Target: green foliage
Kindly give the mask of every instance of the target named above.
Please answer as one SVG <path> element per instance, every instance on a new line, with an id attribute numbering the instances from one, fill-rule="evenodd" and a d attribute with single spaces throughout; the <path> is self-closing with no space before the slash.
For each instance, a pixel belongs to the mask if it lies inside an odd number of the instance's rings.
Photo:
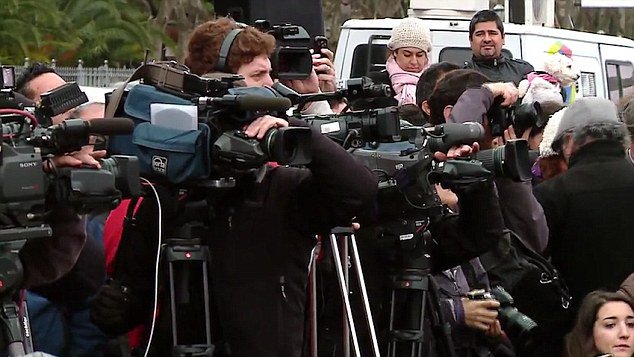
<path id="1" fill-rule="evenodd" d="M 59 65 L 75 65 L 80 58 L 85 64 L 94 66 L 102 64 L 104 59 L 108 59 L 111 65 L 122 63 L 138 62 L 143 59 L 145 50 L 156 51 L 155 46 L 163 41 L 162 31 L 152 21 L 150 15 L 144 12 L 139 5 L 127 0 L 1 0 L 7 4 L 0 7 L 0 43 L 0 62 L 21 64 L 26 56 L 33 60 L 48 61 L 54 57 Z"/>

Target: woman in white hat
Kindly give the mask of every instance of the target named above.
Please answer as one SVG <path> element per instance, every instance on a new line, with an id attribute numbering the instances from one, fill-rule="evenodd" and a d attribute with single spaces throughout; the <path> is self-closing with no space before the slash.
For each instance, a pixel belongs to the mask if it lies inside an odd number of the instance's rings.
<path id="1" fill-rule="evenodd" d="M 421 74 L 430 64 L 429 56 L 432 49 L 429 30 L 425 26 L 423 20 L 416 18 L 409 17 L 402 20 L 398 25 L 393 28 L 391 37 L 388 43 L 388 57 L 386 66 L 393 89 L 396 93 L 395 99 L 399 101 L 399 105 L 416 104 L 416 85 Z"/>

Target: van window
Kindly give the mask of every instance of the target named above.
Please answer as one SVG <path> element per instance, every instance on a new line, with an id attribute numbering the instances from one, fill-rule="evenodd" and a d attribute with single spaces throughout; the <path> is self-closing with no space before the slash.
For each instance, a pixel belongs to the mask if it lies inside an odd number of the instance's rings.
<path id="1" fill-rule="evenodd" d="M 439 62 L 446 61 L 458 65 L 462 67 L 465 63 L 467 61 L 471 60 L 472 56 L 472 51 L 470 47 L 445 47 L 440 51 L 439 56 Z M 509 58 L 513 58 L 513 54 L 507 49 L 503 47 L 502 52 L 505 56 Z"/>
<path id="2" fill-rule="evenodd" d="M 354 50 L 352 61 L 351 78 L 356 78 L 367 75 L 368 69 L 368 44 L 358 45 Z M 384 44 L 372 44 L 371 53 L 371 63 L 370 72 L 375 71 L 380 71 L 385 69 L 387 46 Z"/>
<path id="3" fill-rule="evenodd" d="M 621 98 L 631 96 L 629 95 L 634 95 L 634 67 L 631 62 L 619 61 L 606 61 L 607 84 L 608 84 L 609 99 L 618 105 Z"/>

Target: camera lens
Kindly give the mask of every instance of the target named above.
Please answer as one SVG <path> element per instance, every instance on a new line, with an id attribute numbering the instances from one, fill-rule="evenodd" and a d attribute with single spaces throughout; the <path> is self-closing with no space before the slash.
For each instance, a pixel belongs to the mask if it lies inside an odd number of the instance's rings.
<path id="1" fill-rule="evenodd" d="M 299 128 L 287 127 L 285 128 L 271 128 L 265 133 L 264 137 L 260 142 L 260 147 L 269 161 L 273 161 L 283 165 L 301 165 L 309 163 L 311 158 L 310 149 L 310 137 L 311 133 L 309 128 Z"/>

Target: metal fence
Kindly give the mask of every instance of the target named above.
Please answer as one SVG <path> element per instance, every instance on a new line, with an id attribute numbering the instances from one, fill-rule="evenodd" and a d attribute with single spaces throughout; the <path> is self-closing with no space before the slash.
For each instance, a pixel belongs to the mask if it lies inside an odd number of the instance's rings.
<path id="1" fill-rule="evenodd" d="M 76 82 L 81 86 L 104 87 L 114 87 L 118 83 L 126 80 L 134 72 L 134 68 L 113 68 L 108 66 L 108 61 L 105 59 L 103 65 L 98 67 L 83 67 L 83 60 L 79 60 L 76 67 L 61 67 L 56 65 L 54 58 L 48 65 L 54 68 L 58 74 L 68 82 Z M 22 68 L 27 68 L 30 64 L 30 60 L 26 57 L 23 65 L 16 66 L 16 75 L 22 72 Z"/>

